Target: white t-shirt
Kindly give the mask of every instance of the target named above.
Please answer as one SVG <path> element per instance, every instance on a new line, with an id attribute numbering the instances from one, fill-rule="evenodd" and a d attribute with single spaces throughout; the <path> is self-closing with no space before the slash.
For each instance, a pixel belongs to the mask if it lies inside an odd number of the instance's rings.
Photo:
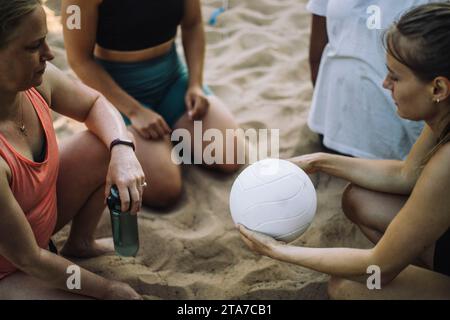
<path id="1" fill-rule="evenodd" d="M 329 41 L 323 53 L 309 117 L 308 124 L 313 131 L 324 135 L 324 145 L 342 153 L 365 158 L 403 159 L 406 157 L 423 128 L 423 123 L 400 119 L 390 93 L 381 86 L 387 73 L 385 51 L 382 42 L 383 32 L 406 11 L 414 6 L 437 1 L 429 0 L 403 0 L 399 1 L 385 0 L 310 0 L 307 7 L 310 12 L 327 18 L 327 30 Z"/>

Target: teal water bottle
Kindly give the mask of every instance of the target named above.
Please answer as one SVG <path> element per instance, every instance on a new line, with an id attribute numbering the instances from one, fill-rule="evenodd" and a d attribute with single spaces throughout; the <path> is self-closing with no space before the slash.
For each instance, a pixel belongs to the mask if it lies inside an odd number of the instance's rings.
<path id="1" fill-rule="evenodd" d="M 107 199 L 108 207 L 110 211 L 112 232 L 115 250 L 118 255 L 126 257 L 135 256 L 139 249 L 139 237 L 138 230 L 137 215 L 133 215 L 128 212 L 121 212 L 121 202 L 118 190 L 116 186 L 112 186 L 110 195 Z"/>

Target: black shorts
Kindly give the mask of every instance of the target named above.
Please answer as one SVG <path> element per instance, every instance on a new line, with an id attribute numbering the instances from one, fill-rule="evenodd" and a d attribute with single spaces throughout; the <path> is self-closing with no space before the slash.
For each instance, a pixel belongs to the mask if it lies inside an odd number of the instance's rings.
<path id="1" fill-rule="evenodd" d="M 49 251 L 53 253 L 58 255 L 58 250 L 56 246 L 52 240 L 50 239 L 48 247 Z"/>
<path id="2" fill-rule="evenodd" d="M 434 271 L 450 276 L 450 229 L 435 243 L 434 262 Z"/>

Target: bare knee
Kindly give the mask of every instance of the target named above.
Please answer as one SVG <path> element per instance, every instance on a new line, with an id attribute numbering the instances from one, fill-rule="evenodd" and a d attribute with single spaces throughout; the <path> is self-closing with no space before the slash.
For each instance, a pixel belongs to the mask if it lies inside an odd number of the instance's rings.
<path id="1" fill-rule="evenodd" d="M 351 221 L 358 224 L 360 222 L 359 211 L 360 194 L 361 188 L 355 185 L 350 183 L 346 187 L 343 193 L 341 202 L 343 211 L 347 218 Z"/>
<path id="2" fill-rule="evenodd" d="M 166 208 L 176 204 L 180 197 L 182 192 L 182 183 L 181 174 L 173 174 L 172 176 L 158 181 L 150 181 L 149 185 L 143 195 L 143 201 L 144 205 L 151 207 L 162 208 Z"/>
<path id="3" fill-rule="evenodd" d="M 60 172 L 59 181 L 75 179 L 83 179 L 89 181 L 93 186 L 93 190 L 88 191 L 92 191 L 105 182 L 109 163 L 110 156 L 109 151 L 100 139 L 90 131 L 83 131 L 64 140 L 60 147 Z M 80 168 L 80 163 L 84 164 Z M 74 168 L 79 168 L 79 170 L 75 170 Z M 82 177 L 79 173 L 83 173 Z M 74 175 L 79 175 L 75 177 Z"/>
<path id="4" fill-rule="evenodd" d="M 217 170 L 226 174 L 233 174 L 239 171 L 242 167 L 242 165 L 238 164 L 223 164 L 219 165 L 215 165 L 214 168 Z"/>
<path id="5" fill-rule="evenodd" d="M 95 134 L 90 131 L 87 130 L 80 133 L 80 136 L 77 136 L 78 140 L 83 141 L 84 146 L 89 146 L 88 150 L 103 160 L 108 160 L 110 155 L 108 149 L 105 145 Z"/>

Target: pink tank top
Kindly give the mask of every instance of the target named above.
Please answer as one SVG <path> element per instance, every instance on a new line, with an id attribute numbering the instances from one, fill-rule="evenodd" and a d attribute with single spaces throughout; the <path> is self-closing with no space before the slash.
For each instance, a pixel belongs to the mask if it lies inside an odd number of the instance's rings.
<path id="1" fill-rule="evenodd" d="M 38 246 L 42 248 L 47 248 L 55 227 L 57 218 L 57 207 L 56 184 L 58 175 L 59 163 L 59 155 L 56 137 L 53 126 L 50 108 L 35 88 L 25 91 L 26 95 L 31 102 L 37 114 L 45 133 L 46 139 L 46 151 L 45 160 L 40 163 L 29 160 L 17 152 L 0 133 L 0 155 L 8 165 L 11 171 L 11 180 L 10 187 L 18 203 L 22 209 L 33 231 Z M 0 279 L 4 278 L 17 270 L 17 268 L 2 256 L 0 256 Z"/>

